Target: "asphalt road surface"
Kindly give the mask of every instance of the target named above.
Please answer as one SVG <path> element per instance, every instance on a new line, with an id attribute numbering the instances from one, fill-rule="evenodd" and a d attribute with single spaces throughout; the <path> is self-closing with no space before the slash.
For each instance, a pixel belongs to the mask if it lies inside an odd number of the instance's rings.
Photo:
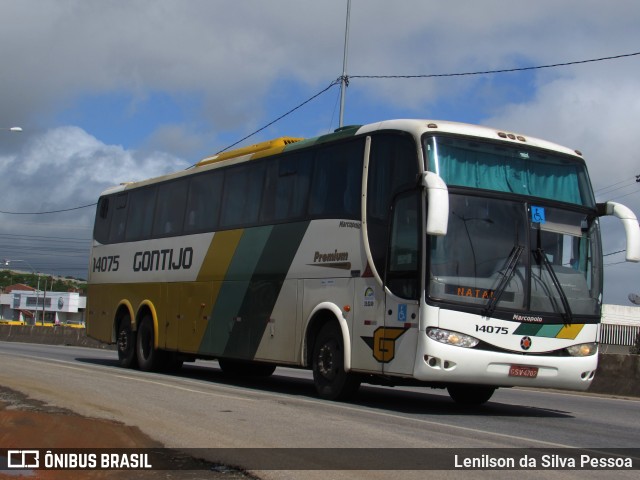
<path id="1" fill-rule="evenodd" d="M 340 470 L 350 448 L 364 448 L 374 463 L 395 448 L 399 459 L 409 458 L 428 452 L 460 452 L 460 464 L 470 451 L 474 455 L 505 448 L 542 449 L 550 455 L 550 462 L 566 458 L 567 448 L 598 450 L 613 448 L 640 449 L 640 400 L 527 389 L 500 389 L 484 407 L 464 408 L 452 402 L 444 391 L 416 388 L 388 388 L 363 386 L 359 396 L 351 403 L 328 402 L 316 398 L 310 372 L 279 367 L 269 379 L 232 379 L 222 373 L 215 362 L 188 363 L 178 375 L 156 374 L 118 368 L 115 352 L 83 348 L 0 342 L 0 385 L 53 405 L 69 409 L 83 416 L 118 421 L 141 431 L 164 446 L 181 450 L 196 449 L 198 456 L 214 461 L 225 461 L 225 453 L 250 448 L 245 459 L 254 474 L 262 479 L 299 478 L 368 478 L 551 478 L 556 479 L 611 478 L 637 478 L 638 471 L 559 469 L 552 464 L 543 469 L 527 469 L 514 471 L 470 470 L 463 467 L 444 470 Z M 295 471 L 285 460 L 286 470 L 261 469 L 256 455 L 279 456 L 285 452 L 297 452 L 302 456 L 314 456 L 324 470 Z M 335 455 L 335 470 L 326 470 L 327 455 Z"/>

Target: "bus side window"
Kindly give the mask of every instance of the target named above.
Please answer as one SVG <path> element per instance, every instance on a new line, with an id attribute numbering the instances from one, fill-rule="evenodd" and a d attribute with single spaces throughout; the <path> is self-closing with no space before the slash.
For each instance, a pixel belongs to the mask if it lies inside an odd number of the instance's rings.
<path id="1" fill-rule="evenodd" d="M 415 186 L 416 179 L 418 174 L 418 157 L 415 143 L 411 136 L 385 133 L 373 135 L 372 139 L 369 168 L 367 204 L 367 224 L 370 247 L 374 264 L 381 276 L 384 272 L 387 249 L 390 209 L 394 197 L 398 192 Z"/>
<path id="2" fill-rule="evenodd" d="M 222 209 L 220 224 L 221 228 L 228 228 L 257 225 L 265 173 L 265 166 L 263 162 L 261 165 L 249 164 L 231 167 L 226 170 L 224 185 Z"/>
<path id="3" fill-rule="evenodd" d="M 130 204 L 128 210 L 125 234 L 125 241 L 135 241 L 149 238 L 151 234 L 153 221 L 153 216 L 157 187 L 153 186 L 136 189 L 131 192 Z"/>
<path id="4" fill-rule="evenodd" d="M 420 275 L 419 276 L 420 267 L 419 259 L 420 243 L 420 192 L 415 190 L 399 195 L 394 204 L 390 236 L 388 266 L 386 277 L 386 283 L 389 289 L 397 296 L 408 299 L 419 299 Z"/>
<path id="5" fill-rule="evenodd" d="M 110 208 L 110 197 L 102 197 L 99 201 L 97 209 L 97 213 L 94 228 L 94 239 L 101 244 L 106 244 L 109 240 L 109 231 L 113 209 L 114 208 Z"/>
<path id="6" fill-rule="evenodd" d="M 194 176 L 190 179 L 187 199 L 186 212 L 184 220 L 184 233 L 192 233 L 215 230 L 219 224 L 220 206 L 223 186 L 224 174 L 223 170 L 217 170 Z"/>
<path id="7" fill-rule="evenodd" d="M 117 243 L 124 240 L 128 205 L 128 192 L 122 192 L 124 193 L 117 194 L 115 198 L 115 209 L 112 214 L 111 224 L 109 234 L 109 243 Z"/>
<path id="8" fill-rule="evenodd" d="M 312 217 L 330 217 L 350 219 L 359 219 L 362 165 L 364 150 L 364 142 L 360 140 L 356 142 L 344 143 L 320 149 L 316 154 L 315 165 L 310 198 L 309 212 Z"/>
<path id="9" fill-rule="evenodd" d="M 182 228 L 187 194 L 188 178 L 183 178 L 175 181 L 159 185 L 154 220 L 152 237 L 156 237 L 178 235 L 182 233 Z"/>
<path id="10" fill-rule="evenodd" d="M 308 195 L 310 181 L 312 156 L 308 154 L 300 154 L 281 158 L 267 167 L 264 193 L 260 218 L 261 223 L 285 221 L 292 221 L 304 216 L 306 209 L 306 199 Z"/>

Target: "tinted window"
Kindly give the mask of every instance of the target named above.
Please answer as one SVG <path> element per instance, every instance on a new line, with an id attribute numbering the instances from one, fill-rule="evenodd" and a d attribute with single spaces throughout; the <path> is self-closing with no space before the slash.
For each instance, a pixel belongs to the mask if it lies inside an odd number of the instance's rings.
<path id="1" fill-rule="evenodd" d="M 131 191 L 130 195 L 125 238 L 126 241 L 132 241 L 144 239 L 149 237 L 151 233 L 151 229 L 153 222 L 153 216 L 155 199 L 156 187 L 148 187 Z"/>
<path id="2" fill-rule="evenodd" d="M 113 199 L 110 197 L 101 197 L 98 203 L 94 228 L 94 239 L 103 244 L 108 243 L 109 237 L 109 232 L 113 208 L 111 205 Z"/>
<path id="3" fill-rule="evenodd" d="M 125 235 L 125 230 L 127 214 L 128 198 L 128 193 L 124 192 L 111 197 L 115 200 L 115 210 L 113 211 L 109 237 L 109 243 L 115 243 L 124 241 Z"/>
<path id="4" fill-rule="evenodd" d="M 372 139 L 369 168 L 367 204 L 368 235 L 373 259 L 377 270 L 382 274 L 387 249 L 388 223 L 391 204 L 395 195 L 399 192 L 415 185 L 418 172 L 418 162 L 416 146 L 412 138 L 407 136 L 383 134 L 374 136 Z"/>
<path id="5" fill-rule="evenodd" d="M 267 173 L 260 217 L 261 222 L 291 220 L 302 217 L 306 212 L 307 199 L 309 190 L 312 160 L 311 152 L 286 157 L 270 163 L 267 168 Z"/>
<path id="6" fill-rule="evenodd" d="M 205 231 L 213 231 L 217 227 L 219 220 L 220 205 L 222 196 L 224 173 L 221 169 L 192 177 L 190 180 L 184 225 L 184 233 L 191 233 Z"/>
<path id="7" fill-rule="evenodd" d="M 357 219 L 359 217 L 363 153 L 363 142 L 359 141 L 322 148 L 316 152 L 314 173 L 310 199 L 309 212 L 312 216 L 326 217 L 347 218 Z"/>
<path id="8" fill-rule="evenodd" d="M 225 173 L 225 183 L 224 187 L 222 211 L 220 225 L 223 228 L 257 223 L 265 172 L 265 166 L 263 161 L 259 164 L 248 164 L 229 168 Z"/>
<path id="9" fill-rule="evenodd" d="M 188 181 L 187 177 L 179 180 L 159 185 L 153 228 L 153 237 L 179 235 L 182 231 L 187 193 Z"/>

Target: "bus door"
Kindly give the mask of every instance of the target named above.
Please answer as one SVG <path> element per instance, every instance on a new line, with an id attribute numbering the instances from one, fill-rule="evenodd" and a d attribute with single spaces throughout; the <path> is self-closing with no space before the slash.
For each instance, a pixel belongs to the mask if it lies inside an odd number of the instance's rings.
<path id="1" fill-rule="evenodd" d="M 383 373 L 405 374 L 409 375 L 413 373 L 418 336 L 418 324 L 420 289 L 420 271 L 421 259 L 420 252 L 421 238 L 420 233 L 421 217 L 420 208 L 421 192 L 412 189 L 395 196 L 390 217 L 386 270 L 384 274 L 385 296 L 384 330 L 379 341 L 379 360 L 383 365 Z"/>

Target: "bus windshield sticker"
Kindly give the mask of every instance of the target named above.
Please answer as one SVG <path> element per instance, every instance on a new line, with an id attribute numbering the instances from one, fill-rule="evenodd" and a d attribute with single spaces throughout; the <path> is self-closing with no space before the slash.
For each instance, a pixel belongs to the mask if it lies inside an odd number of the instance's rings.
<path id="1" fill-rule="evenodd" d="M 531 209 L 531 216 L 532 222 L 537 223 L 543 224 L 546 223 L 545 211 L 545 207 L 532 206 Z"/>

